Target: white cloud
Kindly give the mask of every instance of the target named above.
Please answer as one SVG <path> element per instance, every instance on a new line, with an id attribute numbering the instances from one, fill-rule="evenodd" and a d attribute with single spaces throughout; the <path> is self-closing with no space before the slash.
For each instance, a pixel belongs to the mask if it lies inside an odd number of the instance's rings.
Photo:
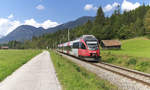
<path id="1" fill-rule="evenodd" d="M 47 20 L 41 23 L 39 23 L 32 18 L 33 19 L 26 20 L 24 21 L 24 25 L 29 25 L 39 28 L 37 27 L 42 27 L 46 29 L 49 28 L 54 27 L 60 24 L 56 23 L 58 22 L 54 22 L 50 20 Z"/>
<path id="2" fill-rule="evenodd" d="M 114 9 L 119 5 L 121 5 L 119 3 L 115 2 L 112 4 L 108 4 L 103 8 L 104 12 L 108 12 Z"/>
<path id="3" fill-rule="evenodd" d="M 10 19 L 14 17 L 13 13 L 12 15 L 11 13 L 8 17 L 8 19 Z"/>
<path id="4" fill-rule="evenodd" d="M 130 11 L 135 9 L 139 7 L 140 5 L 140 3 L 139 2 L 133 3 L 126 0 L 124 0 L 121 6 L 121 9 L 124 11 Z"/>
<path id="5" fill-rule="evenodd" d="M 36 9 L 40 10 L 44 10 L 46 8 L 42 5 L 40 3 L 37 7 L 36 5 Z"/>
<path id="6" fill-rule="evenodd" d="M 120 3 L 115 2 L 112 4 L 112 7 L 116 7 L 121 4 L 118 4 Z"/>
<path id="7" fill-rule="evenodd" d="M 21 25 L 22 24 L 18 21 L 12 21 L 6 18 L 0 18 L 0 34 L 4 36 L 11 32 L 12 31 L 17 27 Z"/>
<path id="8" fill-rule="evenodd" d="M 17 20 L 13 20 L 10 18 L 0 18 L 0 36 L 5 36 L 11 32 L 16 28 L 21 25 L 29 25 L 39 28 L 37 27 L 42 27 L 46 29 L 49 28 L 54 27 L 60 24 L 56 23 L 58 22 L 54 22 L 50 20 L 46 20 L 41 23 L 40 23 L 36 21 L 32 18 L 27 20 L 24 20 L 24 22 L 21 22 Z"/>
<path id="9" fill-rule="evenodd" d="M 103 8 L 104 12 L 107 12 L 112 10 L 114 8 L 109 4 L 107 5 Z"/>
<path id="10" fill-rule="evenodd" d="M 30 20 L 25 20 L 24 23 L 25 25 L 29 25 L 37 27 L 40 27 L 40 24 L 38 23 L 33 19 L 28 19 Z"/>
<path id="11" fill-rule="evenodd" d="M 95 6 L 92 5 L 94 4 L 86 4 L 84 8 L 84 10 L 88 11 L 92 10 L 96 10 L 99 9 Z"/>
<path id="12" fill-rule="evenodd" d="M 51 20 L 48 20 L 44 21 L 41 25 L 42 27 L 46 29 L 52 27 L 56 27 L 54 26 L 60 25 L 56 22 L 52 22 Z"/>

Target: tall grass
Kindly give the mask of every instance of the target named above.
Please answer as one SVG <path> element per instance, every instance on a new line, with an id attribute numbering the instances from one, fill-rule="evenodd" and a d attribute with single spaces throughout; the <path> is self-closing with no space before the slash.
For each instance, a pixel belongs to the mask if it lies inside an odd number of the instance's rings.
<path id="1" fill-rule="evenodd" d="M 89 72 L 83 68 L 79 66 L 65 58 L 64 58 L 61 56 L 52 51 L 49 53 L 51 53 L 51 57 L 53 61 L 57 74 L 58 78 L 62 85 L 64 90 L 117 90 L 117 88 L 109 83 L 109 82 L 106 81 L 101 79 L 94 74 L 90 72 Z"/>
<path id="2" fill-rule="evenodd" d="M 22 65 L 24 64 L 28 61 L 33 57 L 42 51 L 38 50 L 0 50 L 0 81 L 1 81 L 16 70 L 18 68 Z"/>

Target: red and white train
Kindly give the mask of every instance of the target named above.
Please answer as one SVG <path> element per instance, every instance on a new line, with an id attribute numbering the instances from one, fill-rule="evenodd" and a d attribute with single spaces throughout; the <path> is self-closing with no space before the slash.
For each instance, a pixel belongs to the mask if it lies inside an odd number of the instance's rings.
<path id="1" fill-rule="evenodd" d="M 58 45 L 58 50 L 61 52 L 71 55 L 82 58 L 85 60 L 92 61 L 99 61 L 101 59 L 99 45 L 98 40 L 94 37 L 96 36 L 90 35 L 83 35 L 83 36 L 73 41 L 71 41 L 61 44 Z"/>

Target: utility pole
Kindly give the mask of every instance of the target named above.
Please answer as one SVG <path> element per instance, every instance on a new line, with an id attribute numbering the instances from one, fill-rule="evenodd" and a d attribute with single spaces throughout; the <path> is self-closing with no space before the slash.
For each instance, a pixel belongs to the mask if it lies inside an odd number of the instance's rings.
<path id="1" fill-rule="evenodd" d="M 62 42 L 63 44 L 65 40 L 64 39 L 64 34 L 62 38 Z"/>
<path id="2" fill-rule="evenodd" d="M 60 39 L 59 44 L 61 44 L 61 40 Z"/>
<path id="3" fill-rule="evenodd" d="M 69 34 L 69 28 L 68 31 L 68 41 L 70 41 Z"/>

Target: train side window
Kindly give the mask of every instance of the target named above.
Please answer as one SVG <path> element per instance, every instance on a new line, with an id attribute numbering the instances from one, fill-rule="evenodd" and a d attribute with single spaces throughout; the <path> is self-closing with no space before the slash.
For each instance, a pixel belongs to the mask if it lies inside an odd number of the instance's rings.
<path id="1" fill-rule="evenodd" d="M 82 43 L 81 44 L 81 49 L 86 49 L 85 45 Z"/>
<path id="2" fill-rule="evenodd" d="M 77 43 L 73 43 L 73 48 L 79 48 L 79 42 L 75 42 Z"/>

